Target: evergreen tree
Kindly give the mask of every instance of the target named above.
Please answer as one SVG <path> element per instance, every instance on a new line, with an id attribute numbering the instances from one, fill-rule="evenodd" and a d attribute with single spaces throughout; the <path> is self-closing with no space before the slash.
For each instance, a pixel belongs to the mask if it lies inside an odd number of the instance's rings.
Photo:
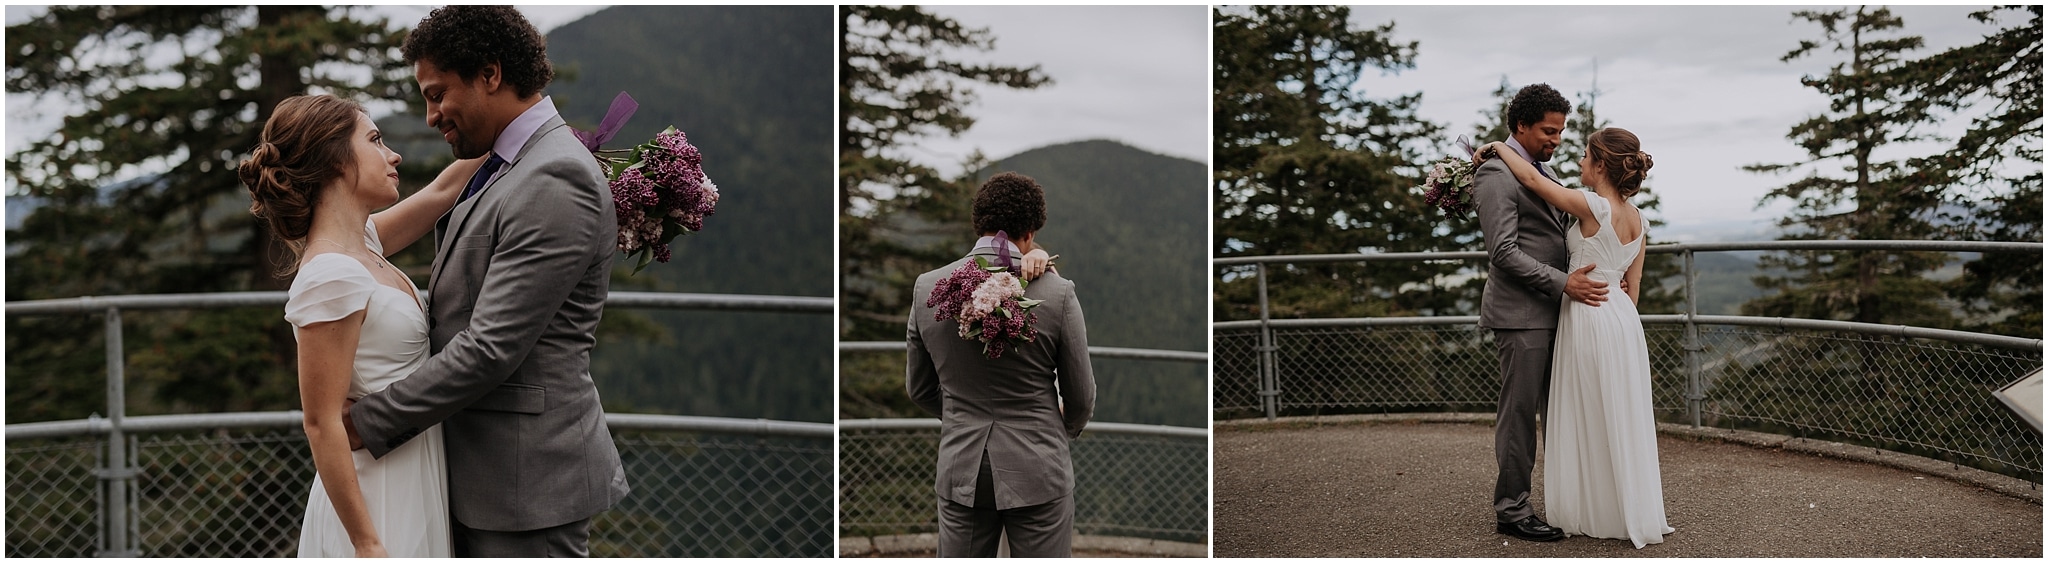
<path id="1" fill-rule="evenodd" d="M 1933 108 L 1953 115 L 1974 113 L 1967 130 L 1944 152 L 1908 161 L 1913 170 L 1945 185 L 1947 205 L 1965 211 L 1956 223 L 1957 239 L 2041 242 L 2042 213 L 2042 6 L 2005 6 L 1972 13 L 1969 17 L 1991 25 L 1999 14 L 2028 17 L 2025 22 L 2000 29 L 1977 43 L 1951 49 L 1900 67 L 1910 89 Z M 2039 339 L 2042 325 L 2041 254 L 1991 254 L 1963 263 L 1965 274 L 1949 284 L 1950 295 L 1964 305 L 1965 329 Z"/>
<path id="2" fill-rule="evenodd" d="M 849 341 L 902 340 L 915 276 L 957 258 L 957 242 L 966 235 L 976 171 L 986 166 L 978 152 L 968 158 L 963 174 L 953 178 L 904 154 L 921 139 L 934 135 L 957 136 L 975 123 L 969 112 L 976 84 L 1029 90 L 1052 83 L 1037 65 L 1026 67 L 963 63 L 947 57 L 955 50 L 991 51 L 996 39 L 987 29 L 969 28 L 917 6 L 898 7 L 853 5 L 840 7 L 840 189 L 841 339 Z M 852 354 L 841 364 L 840 417 L 925 417 L 902 391 L 902 355 Z"/>
<path id="3" fill-rule="evenodd" d="M 1825 76 L 1805 76 L 1801 82 L 1828 97 L 1829 109 L 1794 126 L 1788 136 L 1808 153 L 1803 163 L 1745 165 L 1747 171 L 1777 175 L 1806 170 L 1809 175 L 1769 192 L 1759 204 L 1789 199 L 1797 205 L 1780 223 L 1786 240 L 1858 240 L 1927 239 L 1939 232 L 1934 218 L 1942 196 L 1941 186 L 1903 161 L 1879 161 L 1874 155 L 1880 148 L 1929 139 L 1917 129 L 1934 121 L 1927 104 L 1911 95 L 1910 84 L 1898 72 L 1912 65 L 1903 55 L 1922 46 L 1921 37 L 1898 34 L 1904 23 L 1884 8 L 1861 7 L 1823 12 L 1795 11 L 1794 18 L 1819 24 L 1823 32 L 1820 41 L 1805 40 L 1780 59 L 1788 62 L 1827 49 L 1848 59 L 1834 64 Z M 1756 277 L 1757 284 L 1771 293 L 1743 305 L 1745 314 L 1935 327 L 1951 327 L 1954 319 L 1940 303 L 1941 287 L 1923 276 L 1948 261 L 1945 254 L 1867 251 L 1800 251 L 1766 254 L 1760 261 L 1765 268 L 1786 273 Z M 1830 167 L 1844 176 L 1825 174 Z"/>
<path id="4" fill-rule="evenodd" d="M 273 273 L 291 257 L 247 212 L 250 200 L 231 169 L 255 143 L 262 124 L 280 100 L 303 92 L 330 93 L 361 102 L 411 100 L 414 86 L 396 50 L 405 33 L 382 19 L 358 19 L 350 9 L 303 6 L 148 6 L 52 7 L 35 19 L 6 28 L 8 91 L 75 101 L 80 109 L 64 118 L 58 131 L 9 155 L 6 166 L 12 203 L 35 205 L 18 230 L 9 230 L 7 300 L 120 294 L 284 289 Z M 298 403 L 290 371 L 293 337 L 274 311 L 224 310 L 130 314 L 130 375 L 138 410 L 283 410 Z M 99 319 L 84 316 L 28 318 L 8 317 L 8 421 L 77 418 L 103 409 L 100 379 L 86 375 L 104 371 Z M 428 178 L 436 168 L 417 158 L 404 177 Z"/>
<path id="5" fill-rule="evenodd" d="M 953 259 L 954 247 L 936 242 L 957 240 L 963 230 L 973 186 L 972 171 L 981 168 L 978 155 L 969 159 L 967 177 L 952 178 L 903 154 L 920 139 L 937 134 L 957 136 L 975 123 L 966 110 L 975 102 L 974 84 L 1030 89 L 1052 83 L 1038 68 L 965 63 L 947 58 L 949 50 L 993 50 L 996 38 L 986 29 L 969 28 L 916 6 L 895 7 L 851 5 L 840 7 L 840 183 L 843 338 L 850 340 L 900 340 L 914 276 Z"/>
<path id="6" fill-rule="evenodd" d="M 1421 94 L 1371 100 L 1355 84 L 1365 73 L 1413 68 L 1417 43 L 1396 41 L 1392 23 L 1371 29 L 1353 29 L 1345 6 L 1257 6 L 1216 11 L 1214 22 L 1214 252 L 1216 256 L 1462 250 L 1478 244 L 1477 222 L 1449 220 L 1421 198 L 1419 164 L 1445 153 L 1442 126 L 1416 116 Z M 1477 307 L 1476 284 L 1447 287 L 1446 279 L 1468 266 L 1454 263 L 1393 262 L 1275 265 L 1267 269 L 1275 317 L 1337 317 L 1451 314 Z M 1217 320 L 1256 318 L 1258 301 L 1251 267 L 1224 270 L 1216 289 Z"/>

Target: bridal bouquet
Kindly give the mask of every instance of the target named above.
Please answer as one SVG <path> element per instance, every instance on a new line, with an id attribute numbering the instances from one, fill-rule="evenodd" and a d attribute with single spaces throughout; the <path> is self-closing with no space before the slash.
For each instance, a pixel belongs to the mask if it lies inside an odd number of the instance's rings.
<path id="1" fill-rule="evenodd" d="M 971 262 L 963 264 L 935 286 L 925 306 L 935 309 L 935 321 L 953 317 L 958 321 L 960 338 L 983 342 L 985 356 L 991 359 L 999 358 L 1012 345 L 1032 342 L 1036 334 L 1034 328 L 1035 314 L 1030 311 L 1043 301 L 1023 298 L 1027 283 L 1008 266 L 990 265 L 982 256 L 976 256 Z"/>
<path id="2" fill-rule="evenodd" d="M 1467 219 L 1477 206 L 1473 196 L 1473 168 L 1470 158 L 1472 150 L 1468 142 L 1461 136 L 1457 141 L 1465 150 L 1466 158 L 1449 157 L 1427 164 L 1427 172 L 1424 184 L 1415 187 L 1423 191 L 1426 203 L 1439 208 L 1450 218 Z"/>
<path id="3" fill-rule="evenodd" d="M 717 187 L 703 171 L 700 151 L 688 142 L 686 134 L 671 126 L 648 141 L 630 149 L 600 150 L 602 143 L 611 138 L 637 108 L 637 104 L 622 91 L 614 101 L 598 131 L 590 132 L 576 131 L 576 135 L 603 165 L 614 201 L 618 222 L 618 249 L 630 257 L 637 256 L 635 274 L 654 261 L 666 263 L 672 258 L 670 243 L 680 235 L 703 230 L 705 218 L 714 214 L 720 195 Z"/>

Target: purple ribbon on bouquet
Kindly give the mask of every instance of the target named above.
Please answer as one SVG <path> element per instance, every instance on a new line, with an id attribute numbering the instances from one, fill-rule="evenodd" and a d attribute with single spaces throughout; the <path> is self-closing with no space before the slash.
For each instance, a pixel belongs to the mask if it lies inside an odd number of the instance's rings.
<path id="1" fill-rule="evenodd" d="M 1467 137 L 1461 134 L 1455 141 L 1458 146 L 1464 150 L 1468 158 L 1476 154 L 1476 148 L 1471 145 Z"/>
<path id="2" fill-rule="evenodd" d="M 612 139 L 637 110 L 638 103 L 626 93 L 622 91 L 615 97 L 597 130 L 589 132 L 572 129 L 574 134 L 589 151 L 596 152 L 602 144 Z"/>
<path id="3" fill-rule="evenodd" d="M 1017 270 L 1019 268 L 1013 264 L 1013 260 L 1008 254 L 1007 249 L 1012 245 L 1006 231 L 999 230 L 996 236 L 997 242 L 996 249 L 998 257 L 998 264 L 1007 269 Z"/>

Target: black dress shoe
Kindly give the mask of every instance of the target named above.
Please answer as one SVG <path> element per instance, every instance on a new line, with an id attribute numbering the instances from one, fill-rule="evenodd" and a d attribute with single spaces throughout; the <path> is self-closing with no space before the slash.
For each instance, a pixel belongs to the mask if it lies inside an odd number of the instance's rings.
<path id="1" fill-rule="evenodd" d="M 1497 523 L 1497 532 L 1503 534 L 1530 541 L 1545 542 L 1557 541 L 1566 536 L 1563 532 L 1534 516 L 1530 516 L 1519 521 L 1511 523 Z"/>

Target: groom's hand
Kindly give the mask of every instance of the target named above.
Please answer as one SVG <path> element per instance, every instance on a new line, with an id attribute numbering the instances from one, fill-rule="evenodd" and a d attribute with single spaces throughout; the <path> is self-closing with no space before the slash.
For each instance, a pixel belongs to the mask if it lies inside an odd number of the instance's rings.
<path id="1" fill-rule="evenodd" d="M 352 420 L 350 413 L 351 407 L 357 402 L 352 399 L 345 399 L 342 414 L 342 424 L 345 430 L 349 446 L 352 451 L 364 449 L 364 446 L 357 432 Z"/>
<path id="2" fill-rule="evenodd" d="M 1597 307 L 1608 299 L 1606 295 L 1608 292 L 1606 283 L 1592 280 L 1587 274 L 1597 266 L 1597 264 L 1590 264 L 1573 272 L 1569 276 L 1564 290 L 1566 294 L 1574 300 L 1590 306 Z"/>

